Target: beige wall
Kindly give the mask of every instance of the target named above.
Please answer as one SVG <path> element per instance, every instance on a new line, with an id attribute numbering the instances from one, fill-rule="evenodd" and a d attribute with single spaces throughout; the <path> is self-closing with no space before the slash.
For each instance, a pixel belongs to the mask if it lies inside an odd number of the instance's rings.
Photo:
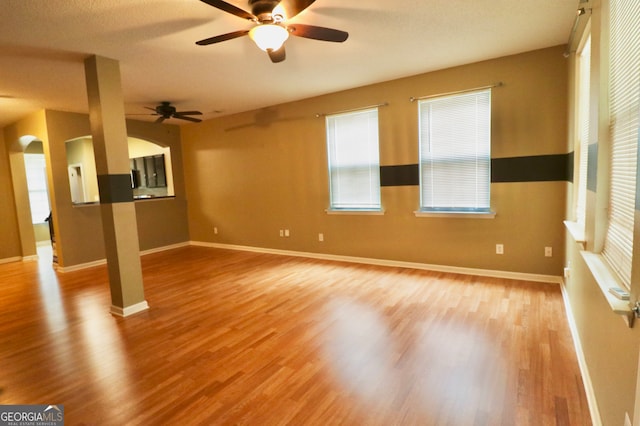
<path id="1" fill-rule="evenodd" d="M 35 135 L 42 141 L 49 173 L 49 187 L 58 247 L 58 260 L 61 265 L 67 267 L 104 259 L 105 256 L 99 205 L 80 205 L 74 206 L 71 202 L 67 164 L 65 141 L 91 135 L 88 115 L 53 111 L 43 111 L 4 128 L 5 146 L 11 146 L 11 141 L 17 140 L 23 135 Z M 188 231 L 180 138 L 180 129 L 176 126 L 144 122 L 128 121 L 127 128 L 130 135 L 171 148 L 173 163 L 174 185 L 176 196 L 162 200 L 139 201 L 135 202 L 141 251 L 189 241 Z M 0 188 L 10 181 L 0 174 Z M 26 215 L 21 209 L 14 209 L 13 214 Z M 9 228 L 22 237 L 23 232 L 17 232 L 18 226 Z M 35 248 L 35 239 L 32 234 L 31 241 Z M 10 192 L 1 192 L 2 197 Z"/>
<path id="2" fill-rule="evenodd" d="M 565 279 L 565 288 L 570 304 L 593 389 L 603 425 L 623 425 L 626 412 L 633 421 L 640 338 L 639 326 L 630 329 L 621 316 L 614 314 L 580 252 L 585 249 L 584 245 L 575 242 L 574 237 L 566 230 L 566 266 L 570 268 L 570 277 Z M 608 118 L 607 113 L 606 79 L 607 31 L 606 17 L 607 0 L 592 1 L 593 6 L 590 24 L 592 38 L 591 71 L 591 143 L 597 142 L 600 157 L 607 157 Z M 603 193 L 606 189 L 607 172 L 604 163 L 598 162 L 598 194 L 590 190 L 587 197 L 587 250 L 598 251 L 602 244 L 599 237 L 602 233 L 601 217 L 606 217 L 607 198 Z M 567 149 L 574 150 L 576 101 L 575 56 L 570 57 L 569 78 L 569 126 Z M 568 220 L 575 220 L 573 198 L 567 196 L 566 216 Z M 632 283 L 632 299 L 636 299 L 640 289 L 640 284 L 637 280 Z M 582 39 L 584 28 L 582 24 L 575 38 L 577 42 Z M 573 184 L 569 184 L 568 195 L 574 194 Z M 640 222 L 636 220 L 636 236 L 640 228 Z M 639 258 L 635 256 L 633 265 L 639 265 Z M 583 20 L 583 24 L 590 18 L 588 13 Z"/>
<path id="3" fill-rule="evenodd" d="M 22 256 L 20 237 L 18 229 L 17 212 L 15 206 L 15 201 L 10 171 L 9 158 L 3 132 L 0 132 L 0 236 L 0 262 L 4 259 L 12 259 Z"/>
<path id="4" fill-rule="evenodd" d="M 492 158 L 528 156 L 566 153 L 567 66 L 561 46 L 402 79 L 213 120 L 183 127 L 190 230 L 192 240 L 302 251 L 558 276 L 562 274 L 564 242 L 562 223 L 567 185 L 563 182 L 492 183 L 492 207 L 497 213 L 496 219 L 416 218 L 414 213 L 419 203 L 419 186 L 382 187 L 383 216 L 328 215 L 328 184 L 324 119 L 314 115 L 388 102 L 379 112 L 381 165 L 418 164 L 417 104 L 409 98 L 483 86 L 502 81 L 505 86 L 493 89 Z M 495 255 L 495 243 L 504 243 L 505 255 Z M 544 257 L 544 246 L 552 246 L 557 256 Z M 279 238 L 279 229 L 290 229 L 290 238 Z M 323 233 L 325 242 L 318 242 L 318 233 Z M 272 123 L 265 122 L 264 117 L 272 117 Z"/>

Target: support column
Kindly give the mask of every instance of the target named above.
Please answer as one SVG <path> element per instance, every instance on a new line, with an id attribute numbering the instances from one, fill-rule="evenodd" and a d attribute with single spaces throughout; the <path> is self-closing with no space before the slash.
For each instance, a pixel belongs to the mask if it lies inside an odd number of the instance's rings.
<path id="1" fill-rule="evenodd" d="M 103 229 L 112 301 L 111 313 L 120 316 L 127 316 L 149 308 L 145 299 L 140 258 L 136 216 L 131 185 L 127 135 L 119 66 L 118 61 L 98 56 L 93 56 L 85 60 L 85 71 L 89 105 L 91 128 L 98 181 Z"/>

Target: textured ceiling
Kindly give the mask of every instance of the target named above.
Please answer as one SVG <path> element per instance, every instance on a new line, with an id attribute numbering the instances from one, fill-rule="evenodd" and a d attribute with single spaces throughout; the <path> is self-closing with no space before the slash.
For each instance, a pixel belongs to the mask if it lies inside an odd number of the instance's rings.
<path id="1" fill-rule="evenodd" d="M 144 106 L 154 106 L 161 100 L 171 101 L 181 110 L 201 110 L 206 119 L 449 67 L 567 43 L 579 0 L 367 0 L 318 0 L 289 22 L 330 27 L 350 32 L 346 43 L 332 43 L 293 37 L 286 42 L 287 60 L 276 65 L 246 37 L 208 46 L 196 46 L 195 41 L 224 33 L 251 28 L 251 23 L 195 0 L 3 0 L 0 18 L 0 128 L 42 108 L 76 112 L 88 112 L 83 61 L 87 56 L 95 54 L 118 60 L 120 64 L 126 114 L 150 113 Z M 248 10 L 247 1 L 228 0 L 235 6 Z M 135 118 L 152 120 L 156 117 L 142 115 Z M 183 124 L 173 118 L 170 123 Z"/>

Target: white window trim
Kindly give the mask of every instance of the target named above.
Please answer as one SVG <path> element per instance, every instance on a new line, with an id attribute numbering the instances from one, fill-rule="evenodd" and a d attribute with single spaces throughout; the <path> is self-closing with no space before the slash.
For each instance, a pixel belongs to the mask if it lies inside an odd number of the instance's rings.
<path id="1" fill-rule="evenodd" d="M 378 215 L 384 215 L 385 213 L 384 209 L 329 209 L 324 210 L 329 215 L 367 215 L 371 216 Z"/>
<path id="2" fill-rule="evenodd" d="M 471 212 L 455 211 L 445 212 L 429 211 L 417 210 L 419 211 L 413 211 L 416 217 L 446 218 L 462 218 L 485 219 L 493 219 L 496 217 L 496 213 L 492 211 L 488 212 Z"/>
<path id="3" fill-rule="evenodd" d="M 586 241 L 585 229 L 579 222 L 566 220 L 563 223 L 573 238 L 576 243 L 582 244 L 583 248 Z"/>
<path id="4" fill-rule="evenodd" d="M 609 289 L 613 287 L 617 287 L 622 289 L 626 289 L 625 285 L 615 272 L 613 272 L 608 263 L 602 255 L 588 251 L 580 251 L 582 257 L 594 278 L 606 300 L 614 313 L 625 317 L 627 325 L 631 326 L 632 316 L 634 315 L 629 301 L 619 299 L 612 294 Z"/>

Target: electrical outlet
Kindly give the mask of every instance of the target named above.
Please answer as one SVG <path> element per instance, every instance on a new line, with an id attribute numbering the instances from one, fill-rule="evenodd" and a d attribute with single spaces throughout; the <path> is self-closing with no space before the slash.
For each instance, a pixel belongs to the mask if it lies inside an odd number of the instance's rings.
<path id="1" fill-rule="evenodd" d="M 545 252 L 544 250 L 545 256 L 546 257 L 552 257 L 553 253 L 552 252 L 552 247 L 545 247 Z"/>
<path id="2" fill-rule="evenodd" d="M 216 227 L 214 227 L 214 234 L 218 234 L 218 228 Z"/>
<path id="3" fill-rule="evenodd" d="M 504 254 L 504 248 L 503 244 L 496 244 L 496 254 Z"/>
<path id="4" fill-rule="evenodd" d="M 284 230 L 280 229 L 282 230 L 279 230 L 279 236 L 282 237 L 284 236 Z"/>
<path id="5" fill-rule="evenodd" d="M 319 233 L 318 236 L 318 240 L 319 242 L 323 242 L 324 241 L 324 237 L 323 233 Z"/>

